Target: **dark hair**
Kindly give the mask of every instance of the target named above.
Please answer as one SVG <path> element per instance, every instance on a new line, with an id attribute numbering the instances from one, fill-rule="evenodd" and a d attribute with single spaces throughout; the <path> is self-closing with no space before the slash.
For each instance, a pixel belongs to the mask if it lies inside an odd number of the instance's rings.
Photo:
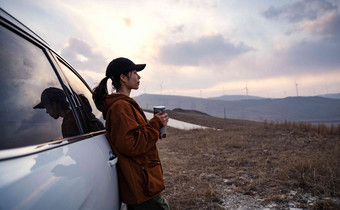
<path id="1" fill-rule="evenodd" d="M 106 77 L 102 79 L 98 86 L 93 89 L 93 93 L 92 97 L 94 101 L 96 106 L 99 111 L 103 111 L 102 109 L 104 104 L 105 98 L 105 97 L 108 93 L 107 88 L 107 80 L 110 78 L 108 77 Z M 121 88 L 120 76 L 118 77 L 109 77 L 111 78 L 112 82 L 112 85 L 113 89 L 118 90 Z M 129 72 L 123 73 L 123 75 L 127 76 L 129 80 L 130 76 Z"/>

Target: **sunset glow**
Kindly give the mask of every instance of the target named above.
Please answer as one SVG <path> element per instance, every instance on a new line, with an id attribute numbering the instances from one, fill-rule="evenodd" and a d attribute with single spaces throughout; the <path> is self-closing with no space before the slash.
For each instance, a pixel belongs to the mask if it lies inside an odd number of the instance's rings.
<path id="1" fill-rule="evenodd" d="M 95 1 L 66 1 L 0 0 L 1 7 L 40 35 L 58 52 L 77 69 L 81 72 L 92 88 L 104 77 L 106 66 L 114 57 L 128 57 L 136 63 L 147 63 L 147 68 L 141 72 L 142 79 L 140 89 L 132 93 L 132 97 L 143 93 L 158 94 L 182 95 L 198 97 L 213 97 L 223 95 L 244 95 L 246 86 L 250 95 L 276 98 L 296 95 L 295 82 L 299 83 L 299 94 L 306 96 L 340 92 L 340 1 L 330 0 L 259 1 L 253 2 L 233 0 L 229 1 L 205 0 L 192 1 L 186 0 L 175 0 L 157 1 L 145 0 L 109 1 L 103 0 Z"/>

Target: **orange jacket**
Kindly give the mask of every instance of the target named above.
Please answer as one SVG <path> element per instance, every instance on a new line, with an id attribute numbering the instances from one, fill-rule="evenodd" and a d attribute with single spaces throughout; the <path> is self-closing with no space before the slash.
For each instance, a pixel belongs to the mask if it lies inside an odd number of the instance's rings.
<path id="1" fill-rule="evenodd" d="M 118 158 L 118 166 L 117 168 L 121 201 L 127 204 L 139 204 L 159 195 L 165 187 L 164 185 L 160 160 L 156 143 L 160 134 L 159 131 L 162 126 L 162 122 L 156 117 L 152 118 L 148 123 L 144 113 L 135 100 L 122 94 L 111 94 L 106 97 L 103 109 L 103 116 L 106 121 L 107 136 L 112 147 Z"/>

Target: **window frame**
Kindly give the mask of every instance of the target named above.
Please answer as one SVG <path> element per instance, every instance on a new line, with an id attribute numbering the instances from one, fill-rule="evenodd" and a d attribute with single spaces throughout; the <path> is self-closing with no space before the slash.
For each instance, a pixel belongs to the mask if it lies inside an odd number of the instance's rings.
<path id="1" fill-rule="evenodd" d="M 94 136 L 100 135 L 105 133 L 105 130 L 98 131 L 85 134 L 81 125 L 80 119 L 78 115 L 75 111 L 76 104 L 72 96 L 70 91 L 71 89 L 60 68 L 56 59 L 60 58 L 66 65 L 86 86 L 92 94 L 92 91 L 86 82 L 73 67 L 69 64 L 60 56 L 52 49 L 48 45 L 48 44 L 32 31 L 28 29 L 31 33 L 29 33 L 25 30 L 21 28 L 22 25 L 19 26 L 11 22 L 2 16 L 1 12 L 0 21 L 0 26 L 23 39 L 29 42 L 42 51 L 52 68 L 54 73 L 57 77 L 59 83 L 65 92 L 66 96 L 69 101 L 72 111 L 76 119 L 77 124 L 81 134 L 73 137 L 64 138 L 56 140 L 52 140 L 46 139 L 46 142 L 39 144 L 8 149 L 0 150 L 0 160 L 6 160 L 25 156 L 37 153 L 66 145 L 72 143 L 80 141 L 85 140 Z M 21 24 L 20 22 L 15 19 L 19 24 Z"/>
<path id="2" fill-rule="evenodd" d="M 71 93 L 70 97 L 71 97 L 75 107 L 74 111 L 75 110 L 79 107 L 84 109 L 79 97 L 72 87 L 71 81 L 69 81 L 70 79 L 66 77 L 60 65 L 64 65 L 69 70 L 77 77 L 84 86 L 88 89 L 91 94 L 93 94 L 92 90 L 88 84 L 78 72 L 74 69 L 72 65 L 70 65 L 67 61 L 57 54 L 56 53 L 52 53 L 56 62 L 56 66 L 58 66 L 59 74 L 63 76 L 62 77 L 64 84 L 67 84 Z M 77 117 L 80 123 L 80 126 L 82 126 L 83 134 L 86 134 L 90 132 L 85 132 L 87 129 L 85 119 L 83 116 L 79 116 L 79 114 L 77 111 Z M 104 133 L 106 132 L 105 128 L 103 129 L 99 131 L 92 131 L 89 133 Z M 98 109 L 95 107 L 90 107 L 93 109 Z M 92 98 L 88 99 L 92 101 Z M 105 127 L 105 123 L 104 126 Z"/>

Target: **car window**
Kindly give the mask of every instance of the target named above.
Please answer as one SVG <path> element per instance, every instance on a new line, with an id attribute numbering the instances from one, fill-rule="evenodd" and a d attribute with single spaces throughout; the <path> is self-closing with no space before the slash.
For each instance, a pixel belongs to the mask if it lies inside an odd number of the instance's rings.
<path id="1" fill-rule="evenodd" d="M 79 117 L 82 119 L 82 124 L 85 133 L 97 131 L 105 129 L 104 125 L 105 125 L 101 112 L 97 110 L 94 104 L 92 97 L 92 93 L 80 78 L 69 68 L 67 66 L 60 58 L 59 60 L 59 64 L 73 92 L 76 96 L 77 109 Z"/>
<path id="2" fill-rule="evenodd" d="M 41 104 L 44 90 L 51 88 L 65 100 L 64 107 L 68 106 L 68 101 L 63 95 L 63 91 L 56 75 L 42 48 L 41 48 L 9 30 L 1 26 L 0 29 L 0 43 L 1 47 L 0 54 L 0 114 L 0 131 L 1 135 L 0 142 L 0 149 L 14 148 L 48 142 L 49 141 L 63 138 L 63 133 L 61 127 L 63 122 L 60 116 L 54 116 L 45 109 L 46 104 Z M 48 99 L 49 91 L 45 91 L 44 99 Z"/>

